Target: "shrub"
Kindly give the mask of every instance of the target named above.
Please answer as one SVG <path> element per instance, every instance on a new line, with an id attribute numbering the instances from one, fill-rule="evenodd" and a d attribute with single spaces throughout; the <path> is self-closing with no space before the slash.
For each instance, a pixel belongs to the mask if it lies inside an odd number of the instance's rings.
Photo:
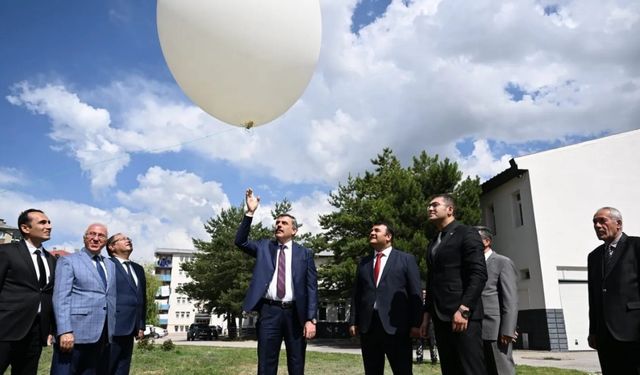
<path id="1" fill-rule="evenodd" d="M 137 345 L 137 349 L 143 351 L 150 351 L 154 349 L 154 340 L 146 337 L 140 340 L 139 340 Z"/>
<path id="2" fill-rule="evenodd" d="M 175 349 L 175 345 L 172 341 L 171 339 L 168 339 L 162 343 L 161 348 L 164 351 L 171 351 Z"/>

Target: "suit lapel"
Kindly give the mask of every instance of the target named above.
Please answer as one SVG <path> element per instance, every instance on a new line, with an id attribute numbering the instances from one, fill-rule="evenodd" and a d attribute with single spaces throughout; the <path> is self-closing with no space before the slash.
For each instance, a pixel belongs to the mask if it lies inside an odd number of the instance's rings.
<path id="1" fill-rule="evenodd" d="M 375 257 L 371 255 L 370 255 L 366 257 L 365 257 L 362 264 L 363 270 L 363 274 L 366 280 L 371 283 L 375 287 L 373 272 L 374 266 L 374 261 Z"/>
<path id="2" fill-rule="evenodd" d="M 124 278 L 132 289 L 136 292 L 137 288 L 133 281 L 132 277 L 130 276 L 125 268 L 122 264 L 117 258 L 113 257 L 111 257 L 112 263 L 114 263 L 116 273 L 121 273 Z M 131 268 L 133 273 L 133 265 Z"/>
<path id="3" fill-rule="evenodd" d="M 441 236 L 441 240 L 440 244 L 439 244 L 433 259 L 435 261 L 438 257 L 441 252 L 446 250 L 446 245 L 450 238 L 452 238 L 455 233 L 456 229 L 458 228 L 459 224 L 456 220 L 447 227 L 447 232 L 442 235 L 444 236 Z"/>
<path id="4" fill-rule="evenodd" d="M 99 286 L 104 290 L 106 290 L 102 282 L 101 283 L 101 278 L 96 267 L 99 265 L 96 265 L 92 258 L 92 255 L 85 249 L 82 250 L 84 256 L 80 257 L 81 260 L 89 270 L 89 271 L 93 276 Z M 105 263 L 105 268 L 108 270 L 109 268 L 106 262 L 102 261 Z M 109 281 L 109 276 L 107 273 L 107 285 L 109 284 L 108 279 Z M 113 271 L 111 276 L 113 278 Z"/>
<path id="5" fill-rule="evenodd" d="M 53 282 L 55 279 L 55 261 L 54 256 L 53 256 L 47 251 L 43 248 L 45 256 L 45 258 L 47 262 L 49 270 L 49 277 L 48 282 L 45 288 L 49 288 L 53 286 Z"/>
<path id="6" fill-rule="evenodd" d="M 603 258 L 602 256 L 605 271 L 604 274 L 604 278 L 608 277 L 609 274 L 613 269 L 620 258 L 627 249 L 626 234 L 623 233 L 618 242 L 616 248 L 615 248 L 611 259 L 607 263 L 606 256 L 607 256 L 606 251 L 606 246 L 603 245 Z"/>
<path id="7" fill-rule="evenodd" d="M 384 280 L 387 274 L 395 267 L 397 260 L 397 256 L 396 252 L 392 249 L 389 253 L 389 257 L 386 262 L 384 268 L 381 272 L 381 275 L 379 275 L 379 280 L 378 285 L 382 285 L 381 284 Z"/>
<path id="8" fill-rule="evenodd" d="M 21 260 L 28 271 L 29 275 L 28 279 L 31 285 L 36 288 L 39 289 L 38 279 L 30 252 L 24 240 L 18 241 L 18 255 Z"/>
<path id="9" fill-rule="evenodd" d="M 276 268 L 277 253 L 279 245 L 276 241 L 271 241 L 269 247 L 269 252 L 271 257 L 272 275 Z"/>

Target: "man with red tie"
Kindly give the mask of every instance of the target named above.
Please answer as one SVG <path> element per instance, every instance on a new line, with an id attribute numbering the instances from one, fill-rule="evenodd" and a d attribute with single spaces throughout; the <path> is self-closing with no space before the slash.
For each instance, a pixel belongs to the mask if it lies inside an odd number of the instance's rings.
<path id="1" fill-rule="evenodd" d="M 246 190 L 246 214 L 236 234 L 235 244 L 245 253 L 256 258 L 252 279 L 243 304 L 243 311 L 258 311 L 259 317 L 256 325 L 258 340 L 258 375 L 269 375 L 277 373 L 280 348 L 284 339 L 286 347 L 288 373 L 296 375 L 304 375 L 306 340 L 315 337 L 316 329 L 317 297 L 317 276 L 313 252 L 293 241 L 298 227 L 295 217 L 289 214 L 277 216 L 274 228 L 275 240 L 265 239 L 252 241 L 248 240 L 253 215 L 259 204 L 259 197 L 254 196 L 251 188 Z"/>
<path id="2" fill-rule="evenodd" d="M 373 225 L 368 240 L 375 253 L 363 258 L 358 265 L 351 306 L 349 331 L 352 336 L 360 335 L 365 375 L 384 374 L 385 355 L 394 374 L 412 374 L 412 336 L 417 338 L 420 334 L 422 307 L 420 276 L 418 267 L 414 256 L 392 247 L 393 231 L 388 224 L 380 222 Z"/>

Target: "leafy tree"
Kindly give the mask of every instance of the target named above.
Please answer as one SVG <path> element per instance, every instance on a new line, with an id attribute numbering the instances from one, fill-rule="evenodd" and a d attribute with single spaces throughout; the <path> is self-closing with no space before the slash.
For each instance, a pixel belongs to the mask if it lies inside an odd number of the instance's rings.
<path id="1" fill-rule="evenodd" d="M 161 285 L 161 282 L 158 277 L 154 274 L 154 270 L 155 266 L 152 264 L 145 265 L 146 291 L 145 290 L 147 302 L 146 307 L 146 324 L 157 326 L 159 322 L 158 315 L 158 307 L 155 301 L 158 290 Z"/>
<path id="2" fill-rule="evenodd" d="M 430 196 L 439 193 L 450 193 L 456 198 L 458 207 L 456 216 L 458 220 L 475 225 L 480 220 L 479 200 L 480 186 L 478 178 L 461 181 L 462 173 L 455 162 L 448 159 L 440 160 L 438 156 L 428 156 L 424 151 L 414 158 L 411 166 L 404 168 L 390 149 L 386 148 L 372 162 L 374 169 L 356 177 L 350 176 L 344 184 L 340 184 L 335 192 L 330 195 L 330 203 L 336 210 L 320 217 L 320 224 L 325 231 L 319 238 L 311 238 L 316 251 L 327 249 L 333 250 L 334 257 L 331 262 L 320 268 L 319 273 L 323 287 L 321 291 L 326 298 L 338 300 L 349 297 L 351 291 L 357 263 L 361 257 L 369 253 L 368 236 L 372 224 L 377 221 L 385 221 L 395 229 L 394 246 L 415 255 L 420 265 L 424 278 L 426 271 L 426 260 L 424 255 L 429 239 L 435 237 L 436 229 L 428 224 L 426 204 Z"/>

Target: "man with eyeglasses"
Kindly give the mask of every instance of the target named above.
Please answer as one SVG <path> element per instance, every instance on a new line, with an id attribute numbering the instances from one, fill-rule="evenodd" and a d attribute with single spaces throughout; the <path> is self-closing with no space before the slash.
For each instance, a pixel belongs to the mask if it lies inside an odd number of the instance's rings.
<path id="1" fill-rule="evenodd" d="M 133 250 L 132 240 L 120 232 L 108 238 L 106 247 L 111 260 L 115 265 L 115 273 L 117 297 L 116 308 L 117 314 L 114 334 L 111 345 L 110 356 L 109 374 L 125 375 L 129 374 L 133 348 L 134 337 L 141 340 L 144 336 L 146 307 L 146 280 L 143 267 L 136 263 L 128 260 Z"/>
<path id="2" fill-rule="evenodd" d="M 429 221 L 436 226 L 439 234 L 429 242 L 427 250 L 427 292 L 425 304 L 425 312 L 421 329 L 422 335 L 426 335 L 429 319 L 432 318 L 440 355 L 442 375 L 487 375 L 483 352 L 482 329 L 483 309 L 481 295 L 488 277 L 483 251 L 484 247 L 479 234 L 476 230 L 455 220 L 455 202 L 453 196 L 446 194 L 438 194 L 431 199 L 427 209 Z"/>
<path id="3" fill-rule="evenodd" d="M 112 261 L 108 261 L 100 254 L 108 239 L 106 225 L 95 223 L 88 227 L 84 235 L 84 247 L 79 251 L 68 256 L 59 258 L 56 270 L 53 300 L 57 331 L 51 369 L 51 374 L 107 374 L 109 366 L 109 346 L 115 329 L 116 289 L 115 265 Z"/>

